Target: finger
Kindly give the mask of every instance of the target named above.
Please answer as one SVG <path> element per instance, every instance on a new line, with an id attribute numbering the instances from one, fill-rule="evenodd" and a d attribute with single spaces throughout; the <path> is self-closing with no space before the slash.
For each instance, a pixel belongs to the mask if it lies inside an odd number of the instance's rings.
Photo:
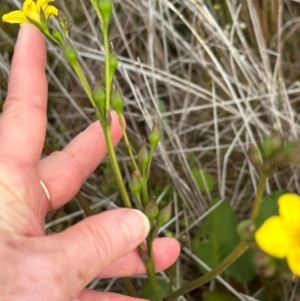
<path id="1" fill-rule="evenodd" d="M 85 290 L 82 291 L 78 297 L 78 299 L 73 301 L 100 301 L 98 300 L 105 301 L 146 301 L 145 299 L 137 298 L 135 298 L 119 294 L 107 292 L 99 292 L 85 289 Z"/>
<path id="2" fill-rule="evenodd" d="M 48 243 L 54 251 L 52 258 L 55 263 L 57 278 L 64 278 L 64 286 L 78 293 L 104 269 L 108 267 L 110 264 L 134 249 L 146 238 L 150 228 L 148 218 L 140 211 L 132 209 L 121 208 L 112 210 L 87 218 L 64 231 L 63 232 L 49 237 Z"/>
<path id="3" fill-rule="evenodd" d="M 46 56 L 46 50 L 44 37 L 36 27 L 30 24 L 21 27 L 15 49 L 9 78 L 8 95 L 3 107 L 3 113 L 0 121 L 1 135 L 0 158 L 4 158 L 7 163 L 10 161 L 17 166 L 28 166 L 38 162 L 41 153 L 46 131 L 46 127 L 47 119 L 46 115 L 47 95 L 47 83 L 45 74 Z"/>
<path id="4" fill-rule="evenodd" d="M 144 264 L 141 259 L 138 249 L 136 249 L 131 252 L 125 255 L 121 258 L 102 271 L 98 276 L 100 278 L 110 278 L 121 277 L 140 274 L 146 274 L 146 269 Z M 180 245 L 176 239 L 165 237 L 167 238 L 158 238 L 154 240 L 153 247 L 153 252 L 156 271 L 157 272 L 165 269 L 172 265 L 175 262 L 179 255 L 180 249 Z"/>
<path id="5" fill-rule="evenodd" d="M 95 122 L 71 141 L 65 149 L 59 152 L 55 152 L 41 161 L 39 165 L 39 171 L 40 177 L 48 189 L 51 197 L 53 209 L 60 207 L 65 203 L 74 197 L 90 174 L 94 171 L 106 154 L 107 150 L 103 132 L 99 122 Z M 121 138 L 122 133 L 116 113 L 112 111 L 112 126 L 111 133 L 114 144 L 117 144 Z"/>

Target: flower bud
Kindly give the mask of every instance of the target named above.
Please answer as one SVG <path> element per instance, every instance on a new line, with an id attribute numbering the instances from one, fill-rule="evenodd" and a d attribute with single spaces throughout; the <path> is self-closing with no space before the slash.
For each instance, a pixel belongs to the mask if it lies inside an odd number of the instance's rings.
<path id="1" fill-rule="evenodd" d="M 159 211 L 158 207 L 156 203 L 156 199 L 157 198 L 153 197 L 150 202 L 146 205 L 144 212 L 145 214 L 148 218 L 152 227 L 154 220 L 158 214 L 159 212 Z"/>
<path id="2" fill-rule="evenodd" d="M 286 143 L 283 150 L 286 161 L 286 163 L 291 163 L 298 164 L 300 161 L 300 141 L 298 140 L 293 140 L 295 141 L 290 141 Z"/>
<path id="3" fill-rule="evenodd" d="M 118 113 L 116 114 L 121 114 L 123 110 L 124 102 L 124 100 L 119 90 L 114 87 L 113 87 L 111 95 L 111 105 L 113 109 Z"/>
<path id="4" fill-rule="evenodd" d="M 269 160 L 265 161 L 261 167 L 261 172 L 262 172 L 269 175 L 273 173 L 276 169 L 277 167 L 278 166 L 271 161 L 272 160 Z"/>
<path id="5" fill-rule="evenodd" d="M 142 180 L 140 174 L 136 171 L 134 171 L 132 175 L 132 177 L 130 181 L 129 182 L 129 187 L 131 191 L 138 200 L 140 199 L 140 196 L 142 184 Z"/>
<path id="6" fill-rule="evenodd" d="M 105 28 L 107 28 L 109 23 L 113 7 L 113 1 L 111 0 L 98 0 L 97 2 L 97 6 L 99 10 L 102 17 L 103 24 Z"/>
<path id="7" fill-rule="evenodd" d="M 93 89 L 93 98 L 98 109 L 100 113 L 102 118 L 104 118 L 105 113 L 106 99 L 106 94 L 104 89 L 98 84 L 96 84 Z"/>
<path id="8" fill-rule="evenodd" d="M 141 148 L 138 153 L 138 161 L 140 165 L 143 172 L 145 172 L 147 169 L 149 161 L 150 158 L 148 149 L 147 148 L 146 143 L 143 143 L 142 147 Z"/>
<path id="9" fill-rule="evenodd" d="M 61 11 L 59 11 L 58 18 L 59 23 L 61 31 L 67 36 L 68 36 L 68 32 L 71 27 L 72 27 L 72 23 L 65 14 Z"/>
<path id="10" fill-rule="evenodd" d="M 153 128 L 152 129 L 150 133 L 149 138 L 150 148 L 153 152 L 157 145 L 160 140 L 161 136 L 159 126 L 157 120 L 154 120 Z"/>
<path id="11" fill-rule="evenodd" d="M 65 41 L 64 40 L 63 34 L 59 31 L 57 30 L 53 30 L 51 33 L 51 34 L 53 38 L 58 44 L 63 45 L 64 45 Z"/>
<path id="12" fill-rule="evenodd" d="M 284 167 L 287 163 L 288 165 L 287 159 L 286 161 L 285 155 L 283 150 L 279 151 L 272 159 L 272 160 L 274 164 L 275 165 L 279 167 Z"/>
<path id="13" fill-rule="evenodd" d="M 173 201 L 171 201 L 162 209 L 160 211 L 157 218 L 157 227 L 158 229 L 168 222 L 171 218 L 172 214 L 172 205 Z"/>
<path id="14" fill-rule="evenodd" d="M 276 262 L 275 262 L 274 258 L 273 258 L 266 254 L 261 251 L 259 251 L 255 254 L 254 259 L 254 263 L 257 269 L 257 273 L 265 278 L 270 278 L 274 276 L 276 274 L 277 270 Z"/>
<path id="15" fill-rule="evenodd" d="M 259 150 L 254 144 L 250 144 L 249 148 L 248 149 L 248 158 L 251 163 L 256 167 L 260 167 L 261 165 L 261 155 Z"/>
<path id="16" fill-rule="evenodd" d="M 283 141 L 281 135 L 276 131 L 277 132 L 273 132 L 270 136 L 265 138 L 262 144 L 262 147 L 267 158 L 271 158 L 280 150 L 283 145 Z"/>
<path id="17" fill-rule="evenodd" d="M 250 241 L 253 240 L 256 227 L 254 221 L 250 219 L 248 219 L 240 222 L 237 227 L 237 231 L 242 240 L 246 241 Z"/>
<path id="18" fill-rule="evenodd" d="M 70 66 L 75 66 L 78 62 L 77 63 L 78 56 L 77 52 L 73 45 L 72 44 L 69 40 L 67 40 L 64 46 L 64 54 L 66 58 L 69 62 L 72 65 Z"/>

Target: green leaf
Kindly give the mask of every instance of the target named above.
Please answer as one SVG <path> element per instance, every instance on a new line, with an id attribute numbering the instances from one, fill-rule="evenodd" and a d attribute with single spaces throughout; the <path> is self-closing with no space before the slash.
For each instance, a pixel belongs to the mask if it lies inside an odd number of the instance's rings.
<path id="1" fill-rule="evenodd" d="M 196 183 L 197 183 L 200 190 L 205 193 L 207 192 L 211 192 L 214 188 L 214 181 L 212 175 L 207 172 L 203 170 L 198 168 L 199 167 L 195 167 L 191 169 L 194 176 Z"/>
<path id="2" fill-rule="evenodd" d="M 277 202 L 279 197 L 287 191 L 280 190 L 282 191 L 277 191 L 270 194 L 265 197 L 262 201 L 256 220 L 255 219 L 257 229 L 262 225 L 265 220 L 274 215 L 278 215 L 278 207 Z"/>
<path id="3" fill-rule="evenodd" d="M 192 242 L 192 247 L 195 254 L 209 266 L 213 268 L 219 264 L 232 250 L 237 245 L 239 241 L 236 231 L 237 221 L 235 214 L 229 203 L 225 200 L 207 216 L 203 224 L 198 230 Z M 216 204 L 218 200 L 212 202 L 212 206 Z M 199 268 L 204 272 L 207 271 L 201 268 Z"/>
<path id="4" fill-rule="evenodd" d="M 167 112 L 167 108 L 164 101 L 160 99 L 158 99 L 158 108 L 160 113 L 163 114 Z"/>
<path id="5" fill-rule="evenodd" d="M 206 301 L 237 301 L 240 299 L 238 299 L 234 296 L 230 294 L 222 292 L 212 291 L 207 291 L 203 293 L 202 292 L 202 296 L 205 300 Z"/>
<path id="6" fill-rule="evenodd" d="M 228 275 L 233 277 L 238 281 L 241 283 L 245 283 L 250 281 L 253 280 L 256 274 L 256 268 L 253 259 L 255 252 L 254 250 L 250 249 L 248 249 L 243 255 L 236 260 L 233 264 L 229 266 L 225 272 Z"/>
<path id="7" fill-rule="evenodd" d="M 237 219 L 233 210 L 229 203 L 226 200 L 211 212 L 205 220 L 202 227 L 199 228 L 192 242 L 192 247 L 195 254 L 211 268 L 215 267 L 237 246 L 240 241 L 240 239 L 236 231 L 237 223 Z M 226 274 L 233 277 L 240 282 L 244 283 L 253 279 L 255 275 L 255 267 L 253 261 L 253 252 L 248 250 L 248 251 L 229 267 L 225 271 Z M 201 267 L 199 267 L 202 272 L 206 272 L 206 270 Z M 218 201 L 214 201 L 211 206 L 215 205 Z"/>
<path id="8" fill-rule="evenodd" d="M 153 291 L 153 289 L 149 280 L 147 280 L 142 289 L 139 295 L 140 298 L 143 298 L 148 300 L 155 301 L 155 297 Z M 170 293 L 169 290 L 169 285 L 165 280 L 161 279 L 157 279 L 157 283 L 162 296 L 166 296 Z"/>

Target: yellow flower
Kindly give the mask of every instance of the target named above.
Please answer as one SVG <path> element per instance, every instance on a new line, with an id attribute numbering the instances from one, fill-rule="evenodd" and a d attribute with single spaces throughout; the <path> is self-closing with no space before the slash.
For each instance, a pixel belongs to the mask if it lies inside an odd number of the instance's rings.
<path id="1" fill-rule="evenodd" d="M 261 249 L 270 255 L 279 258 L 286 258 L 289 266 L 291 270 L 295 275 L 300 276 L 300 198 L 297 194 L 288 193 L 283 195 L 278 199 L 279 215 L 268 218 L 256 232 L 255 237 L 257 243 Z"/>
<path id="2" fill-rule="evenodd" d="M 47 21 L 50 17 L 55 16 L 59 15 L 58 14 L 58 9 L 52 5 L 48 5 L 49 2 L 53 2 L 55 0 L 37 0 L 37 2 L 36 2 L 32 0 L 26 0 L 23 4 L 23 10 L 19 10 L 13 11 L 7 14 L 3 15 L 2 19 L 4 22 L 13 23 L 23 24 L 24 23 L 30 23 L 31 19 L 34 23 L 41 24 L 43 23 L 43 19 L 40 18 L 43 17 L 43 14 Z"/>

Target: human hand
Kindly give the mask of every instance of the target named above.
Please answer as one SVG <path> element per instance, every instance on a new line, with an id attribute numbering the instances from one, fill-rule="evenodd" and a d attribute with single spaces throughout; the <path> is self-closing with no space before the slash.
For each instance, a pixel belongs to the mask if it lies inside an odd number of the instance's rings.
<path id="1" fill-rule="evenodd" d="M 49 208 L 48 199 L 40 184 L 40 179 L 44 182 L 50 193 L 53 209 L 59 208 L 74 196 L 105 155 L 106 151 L 103 134 L 98 121 L 93 124 L 80 134 L 63 150 L 40 160 L 46 129 L 47 83 L 45 74 L 46 54 L 44 38 L 37 28 L 29 24 L 21 27 L 12 63 L 7 96 L 0 120 L 0 260 L 0 300 L 19 301 L 27 300 L 36 301 L 70 301 L 77 300 L 84 301 L 103 300 L 129 301 L 137 299 L 112 293 L 87 290 L 85 286 L 96 277 L 107 278 L 146 273 L 138 252 L 137 247 L 145 238 L 149 229 L 149 222 L 142 213 L 136 210 L 123 208 L 109 211 L 87 218 L 62 232 L 48 236 L 44 236 L 44 220 Z M 154 254 L 157 270 L 165 269 L 175 261 L 179 252 L 179 246 L 175 239 L 165 238 L 154 241 Z M 112 135 L 115 145 L 119 140 L 122 134 L 115 114 L 112 113 Z"/>

